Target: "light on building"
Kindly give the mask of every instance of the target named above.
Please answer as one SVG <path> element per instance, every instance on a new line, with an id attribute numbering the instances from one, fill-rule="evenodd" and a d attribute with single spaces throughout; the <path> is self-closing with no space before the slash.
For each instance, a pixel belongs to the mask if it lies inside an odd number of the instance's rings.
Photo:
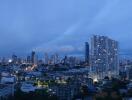
<path id="1" fill-rule="evenodd" d="M 12 59 L 9 59 L 8 62 L 11 63 L 12 61 Z"/>
<path id="2" fill-rule="evenodd" d="M 95 77 L 93 81 L 95 82 L 98 82 L 98 79 L 96 78 Z"/>

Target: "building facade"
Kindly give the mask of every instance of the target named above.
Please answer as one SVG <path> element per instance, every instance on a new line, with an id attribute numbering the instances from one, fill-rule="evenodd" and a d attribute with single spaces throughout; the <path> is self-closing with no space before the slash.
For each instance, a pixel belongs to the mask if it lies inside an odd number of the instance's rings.
<path id="1" fill-rule="evenodd" d="M 101 79 L 105 77 L 105 76 L 109 76 L 109 77 L 113 76 L 117 76 L 119 73 L 119 68 L 118 53 L 118 42 L 109 38 L 105 36 L 100 36 L 94 35 L 91 40 L 91 70 L 94 74 L 92 75 L 98 79 Z"/>
<path id="2" fill-rule="evenodd" d="M 32 51 L 31 58 L 32 64 L 35 64 L 35 59 L 36 61 L 35 55 L 35 51 Z"/>
<path id="3" fill-rule="evenodd" d="M 89 43 L 87 42 L 85 42 L 85 61 L 89 66 Z"/>

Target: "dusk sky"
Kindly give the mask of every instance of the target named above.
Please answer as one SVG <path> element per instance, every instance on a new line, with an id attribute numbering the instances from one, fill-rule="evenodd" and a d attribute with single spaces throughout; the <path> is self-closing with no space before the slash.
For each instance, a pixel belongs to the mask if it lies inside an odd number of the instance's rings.
<path id="1" fill-rule="evenodd" d="M 89 41 L 89 39 L 93 34 L 104 35 L 119 41 L 120 48 L 120 52 L 127 54 L 130 54 L 132 50 L 132 0 L 0 0 L 0 55 L 2 56 L 14 53 L 21 55 L 26 54 L 31 51 L 35 50 L 39 52 L 58 52 L 64 54 L 72 53 L 77 54 L 83 53 L 84 43 L 85 41 Z"/>

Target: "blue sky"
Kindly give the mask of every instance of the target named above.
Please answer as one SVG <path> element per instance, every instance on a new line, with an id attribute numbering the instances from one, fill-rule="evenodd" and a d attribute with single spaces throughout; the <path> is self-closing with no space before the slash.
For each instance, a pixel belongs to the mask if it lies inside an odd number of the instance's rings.
<path id="1" fill-rule="evenodd" d="M 132 15 L 131 11 L 132 7 L 132 0 L 0 0 L 0 55 L 7 55 L 13 53 L 17 53 L 15 54 L 21 55 L 25 54 L 33 50 L 40 52 L 58 52 L 64 54 L 68 54 L 73 53 L 78 54 L 83 53 L 84 43 L 85 41 L 89 41 L 89 38 L 93 35 L 91 34 L 105 35 L 116 40 L 120 42 L 120 52 L 127 53 L 125 54 L 130 54 L 132 49 L 132 44 L 131 46 L 132 38 Z"/>

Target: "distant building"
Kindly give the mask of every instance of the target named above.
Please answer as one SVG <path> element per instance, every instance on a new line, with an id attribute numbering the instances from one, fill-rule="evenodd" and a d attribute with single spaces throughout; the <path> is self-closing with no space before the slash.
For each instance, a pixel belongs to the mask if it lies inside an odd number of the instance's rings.
<path id="1" fill-rule="evenodd" d="M 18 64 L 21 64 L 22 63 L 22 59 L 20 58 L 17 59 Z"/>
<path id="2" fill-rule="evenodd" d="M 55 53 L 55 54 L 51 56 L 52 62 L 54 64 L 58 64 L 59 62 L 59 57 L 57 53 Z"/>
<path id="3" fill-rule="evenodd" d="M 132 66 L 129 66 L 126 70 L 127 78 L 130 80 L 132 80 Z"/>
<path id="4" fill-rule="evenodd" d="M 56 85 L 54 86 L 56 87 L 51 87 L 54 92 L 56 93 L 57 97 L 59 97 L 59 100 L 71 100 L 75 97 L 73 96 L 78 96 L 76 95 L 80 94 L 81 90 L 81 87 L 84 86 L 88 86 L 89 90 L 92 90 L 90 91 L 91 93 L 93 89 L 92 89 L 93 87 L 93 80 L 89 78 L 82 78 L 78 75 L 75 75 L 74 77 L 67 80 L 66 83 L 60 83 Z"/>
<path id="5" fill-rule="evenodd" d="M 35 51 L 32 51 L 31 58 L 32 64 L 35 64 L 35 58 L 36 60 L 35 55 Z"/>
<path id="6" fill-rule="evenodd" d="M 27 56 L 27 63 L 31 63 L 31 57 L 29 56 Z"/>
<path id="7" fill-rule="evenodd" d="M 32 85 L 33 84 L 27 83 L 26 82 L 22 84 L 21 88 L 20 88 L 22 92 L 27 92 L 25 93 L 34 92 L 36 88 Z"/>
<path id="8" fill-rule="evenodd" d="M 48 53 L 45 53 L 44 56 L 44 62 L 45 64 L 49 64 L 49 57 Z"/>
<path id="9" fill-rule="evenodd" d="M 54 92 L 55 90 L 56 95 L 60 98 L 57 100 L 72 100 L 74 96 L 78 94 L 80 92 L 81 82 L 79 80 L 75 79 L 71 80 L 67 83 L 65 84 L 58 84 L 53 88 L 52 88 Z"/>
<path id="10" fill-rule="evenodd" d="M 12 63 L 15 64 L 17 63 L 17 56 L 16 55 L 12 55 Z"/>
<path id="11" fill-rule="evenodd" d="M 89 63 L 89 43 L 87 42 L 85 42 L 85 61 L 88 65 Z"/>
<path id="12" fill-rule="evenodd" d="M 5 77 L 1 77 L 1 83 L 4 84 L 14 84 L 15 82 L 15 77 L 7 76 Z"/>
<path id="13" fill-rule="evenodd" d="M 118 42 L 109 38 L 105 36 L 100 36 L 94 35 L 91 40 L 91 64 L 92 72 L 94 72 L 94 77 L 98 78 L 96 79 L 101 79 L 105 77 L 105 76 L 109 76 L 109 77 L 113 76 L 117 76 L 119 73 L 118 52 Z"/>

